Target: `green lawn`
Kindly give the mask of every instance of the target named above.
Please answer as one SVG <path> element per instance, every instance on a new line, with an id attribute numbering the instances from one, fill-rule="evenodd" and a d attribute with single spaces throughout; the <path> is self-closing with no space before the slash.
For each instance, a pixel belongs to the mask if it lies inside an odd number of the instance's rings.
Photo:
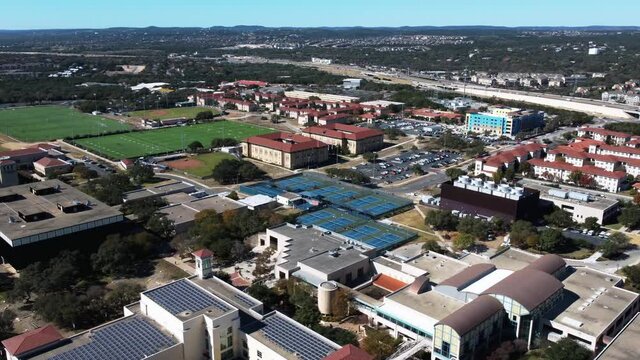
<path id="1" fill-rule="evenodd" d="M 76 135 L 97 135 L 106 132 L 131 129 L 128 125 L 117 121 L 83 113 L 69 107 L 57 106 L 35 106 L 29 107 L 0 110 L 0 132 L 21 141 L 30 142 L 53 140 Z"/>
<path id="2" fill-rule="evenodd" d="M 206 110 L 212 111 L 214 115 L 220 114 L 218 110 L 209 108 L 201 107 L 186 107 L 182 108 L 159 109 L 155 110 L 145 110 L 137 111 L 129 113 L 130 116 L 141 117 L 141 118 L 159 120 L 179 118 L 183 117 L 189 119 L 195 118 L 198 113 Z"/>
<path id="3" fill-rule="evenodd" d="M 170 153 L 185 149 L 188 144 L 196 140 L 201 142 L 204 146 L 208 146 L 213 138 L 233 138 L 237 140 L 242 140 L 251 136 L 274 132 L 273 129 L 235 122 L 225 121 L 219 121 L 210 123 L 158 129 L 88 138 L 76 140 L 76 143 L 95 153 L 115 159 L 134 158 L 142 156 Z"/>
<path id="4" fill-rule="evenodd" d="M 213 168 L 219 164 L 222 160 L 227 159 L 237 159 L 230 154 L 218 152 L 213 153 L 201 154 L 193 158 L 203 163 L 202 165 L 196 168 L 186 169 L 184 171 L 194 176 L 203 178 L 211 175 Z"/>

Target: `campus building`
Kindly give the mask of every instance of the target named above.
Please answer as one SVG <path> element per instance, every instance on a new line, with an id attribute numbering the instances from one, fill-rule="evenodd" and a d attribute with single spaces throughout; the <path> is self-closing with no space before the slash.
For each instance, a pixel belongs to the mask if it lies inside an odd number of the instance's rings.
<path id="1" fill-rule="evenodd" d="M 568 336 L 592 351 L 598 352 L 631 320 L 639 308 L 638 294 L 622 288 L 622 278 L 586 267 L 569 267 L 562 258 L 556 255 L 541 256 L 510 248 L 489 257 L 471 254 L 459 259 L 431 252 L 423 253 L 419 248 L 407 245 L 372 260 L 373 280 L 351 289 L 351 295 L 362 313 L 369 317 L 370 325 L 387 329 L 395 336 L 416 340 L 416 345 L 432 349 L 432 359 L 443 360 L 459 359 L 466 360 L 482 359 L 505 339 L 517 338 L 525 341 L 529 349 L 539 346 L 541 340 L 557 341 Z"/>
<path id="2" fill-rule="evenodd" d="M 16 162 L 13 160 L 6 159 L 4 160 L 0 160 L 0 188 L 5 187 L 18 185 L 19 181 Z"/>
<path id="3" fill-rule="evenodd" d="M 480 112 L 467 114 L 466 123 L 466 131 L 473 132 L 481 134 L 488 133 L 495 136 L 504 136 L 513 138 L 519 133 L 525 131 L 530 131 L 544 126 L 544 113 L 533 110 L 525 110 L 517 108 L 499 106 L 489 107 L 488 112 Z"/>
<path id="4" fill-rule="evenodd" d="M 350 153 L 355 155 L 380 150 L 384 145 L 384 133 L 378 130 L 365 128 L 356 126 L 337 123 L 320 126 L 314 126 L 302 129 L 303 133 L 314 139 L 318 140 L 330 145 L 343 148 L 348 149 Z"/>
<path id="5" fill-rule="evenodd" d="M 496 184 L 492 181 L 484 181 L 479 178 L 472 178 L 464 175 L 454 181 L 441 184 L 441 193 L 440 208 L 457 212 L 467 215 L 484 217 L 488 218 L 496 216 L 510 221 L 524 219 L 532 220 L 537 218 L 538 212 L 539 191 L 527 188 L 514 187 L 504 184 Z"/>
<path id="6" fill-rule="evenodd" d="M 261 302 L 219 279 L 211 276 L 212 253 L 208 251 L 200 251 L 193 253 L 196 260 L 196 276 L 185 278 L 142 292 L 139 301 L 124 307 L 124 317 L 64 339 L 53 333 L 46 339 L 21 346 L 21 355 L 29 348 L 36 351 L 42 342 L 46 346 L 28 358 L 36 360 L 60 360 L 77 359 L 106 360 L 117 359 L 140 360 L 193 360 L 210 359 L 223 360 L 240 358 L 250 360 L 321 360 L 339 350 L 340 346 L 277 311 L 266 312 Z M 7 339 L 2 343 L 12 356 L 17 341 Z"/>
<path id="7" fill-rule="evenodd" d="M 597 219 L 598 223 L 602 225 L 615 220 L 620 210 L 620 206 L 617 200 L 604 197 L 594 196 L 581 192 L 558 189 L 531 182 L 527 182 L 526 187 L 540 191 L 540 201 L 542 205 L 549 204 L 548 208 L 555 206 L 567 212 L 572 215 L 572 219 L 577 223 L 584 223 L 587 218 L 592 217 Z"/>
<path id="8" fill-rule="evenodd" d="M 326 162 L 329 156 L 328 145 L 322 142 L 305 136 L 281 132 L 263 135 L 253 136 L 246 139 L 242 144 L 243 156 L 290 169 L 294 169 L 314 166 Z"/>
<path id="9" fill-rule="evenodd" d="M 536 159 L 544 157 L 546 146 L 538 143 L 531 143 L 527 144 L 519 145 L 510 150 L 498 152 L 494 155 L 476 159 L 474 174 L 477 176 L 481 174 L 491 176 L 499 170 L 505 171 L 508 168 L 514 168 L 519 166 L 530 159 Z"/>
<path id="10" fill-rule="evenodd" d="M 15 248 L 39 242 L 49 241 L 59 237 L 121 222 L 123 218 L 122 213 L 115 209 L 58 180 L 46 180 L 48 181 L 12 186 L 0 190 L 0 201 L 3 205 L 0 209 L 0 236 L 10 247 Z"/>

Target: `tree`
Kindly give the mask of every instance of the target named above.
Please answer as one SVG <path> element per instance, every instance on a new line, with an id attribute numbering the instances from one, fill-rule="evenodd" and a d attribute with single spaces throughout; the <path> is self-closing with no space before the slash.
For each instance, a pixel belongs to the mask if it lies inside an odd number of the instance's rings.
<path id="1" fill-rule="evenodd" d="M 14 335 L 14 327 L 13 323 L 16 318 L 16 313 L 9 309 L 5 309 L 0 312 L 0 340 L 5 339 Z"/>
<path id="2" fill-rule="evenodd" d="M 275 254 L 275 249 L 271 247 L 267 247 L 265 250 L 256 257 L 255 266 L 253 273 L 254 276 L 259 279 L 272 273 L 273 267 L 271 264 L 271 257 Z"/>
<path id="3" fill-rule="evenodd" d="M 188 144 L 188 146 L 187 146 L 190 151 L 190 152 L 195 153 L 202 149 L 203 148 L 203 144 L 199 141 L 196 140 Z"/>
<path id="4" fill-rule="evenodd" d="M 475 240 L 473 235 L 464 233 L 461 233 L 454 239 L 453 244 L 454 249 L 459 251 L 461 250 L 465 250 L 471 247 L 475 244 Z"/>
<path id="5" fill-rule="evenodd" d="M 557 208 L 543 218 L 550 224 L 560 228 L 564 228 L 572 226 L 574 223 L 571 214 L 561 209 Z"/>
<path id="6" fill-rule="evenodd" d="M 533 168 L 529 162 L 525 162 L 521 164 L 520 169 L 521 173 L 526 177 L 533 177 L 534 173 Z"/>
<path id="7" fill-rule="evenodd" d="M 108 294 L 105 299 L 106 304 L 110 310 L 110 316 L 116 317 L 120 315 L 124 306 L 132 303 L 140 299 L 140 293 L 145 290 L 141 285 L 134 282 L 127 281 L 117 282 L 114 288 Z"/>
<path id="8" fill-rule="evenodd" d="M 553 344 L 545 350 L 545 359 L 550 360 L 590 360 L 592 353 L 587 349 L 578 344 L 577 342 L 569 338 L 564 338 L 559 341 Z"/>
<path id="9" fill-rule="evenodd" d="M 341 328 L 330 326 L 323 326 L 319 325 L 314 327 L 313 326 L 313 330 L 319 334 L 333 341 L 342 346 L 350 344 L 357 346 L 359 346 L 358 340 L 356 334 L 350 331 Z"/>
<path id="10" fill-rule="evenodd" d="M 636 205 L 628 205 L 623 208 L 618 218 L 618 220 L 622 225 L 626 226 L 630 229 L 635 229 L 640 227 L 640 206 Z"/>
<path id="11" fill-rule="evenodd" d="M 143 199 L 132 200 L 125 202 L 121 207 L 121 211 L 126 214 L 131 214 L 135 215 L 138 221 L 142 223 L 147 223 L 153 214 L 162 206 L 166 205 L 166 201 L 162 198 L 156 197 L 141 198 Z"/>
<path id="12" fill-rule="evenodd" d="M 578 170 L 575 170 L 571 172 L 569 176 L 569 181 L 575 184 L 579 184 L 583 174 L 582 172 Z"/>
<path id="13" fill-rule="evenodd" d="M 228 184 L 254 180 L 262 177 L 265 173 L 254 164 L 250 162 L 236 159 L 224 159 L 218 163 L 212 172 L 212 177 L 218 182 L 222 184 Z"/>
<path id="14" fill-rule="evenodd" d="M 131 179 L 134 184 L 139 185 L 152 180 L 155 175 L 152 167 L 148 165 L 144 165 L 139 163 L 135 163 L 132 168 L 127 171 Z"/>
<path id="15" fill-rule="evenodd" d="M 429 239 L 424 242 L 424 243 L 422 247 L 423 250 L 427 251 L 431 251 L 442 254 L 445 251 L 435 239 Z"/>
<path id="16" fill-rule="evenodd" d="M 111 206 L 117 205 L 123 203 L 123 196 L 124 192 L 132 190 L 135 188 L 132 183 L 129 175 L 122 173 L 115 173 L 87 182 L 81 189 L 101 201 L 106 203 Z"/>
<path id="17" fill-rule="evenodd" d="M 489 223 L 485 221 L 480 219 L 476 219 L 472 217 L 465 217 L 459 221 L 457 228 L 458 232 L 469 234 L 480 240 L 486 240 L 490 229 Z"/>
<path id="18" fill-rule="evenodd" d="M 601 227 L 600 226 L 596 217 L 586 217 L 583 224 L 583 228 L 590 230 L 596 231 L 597 230 Z"/>
<path id="19" fill-rule="evenodd" d="M 371 182 L 370 178 L 361 172 L 354 170 L 350 169 L 330 168 L 325 170 L 326 174 L 331 177 L 349 181 L 355 184 L 359 185 L 363 184 L 367 184 Z"/>
<path id="20" fill-rule="evenodd" d="M 198 121 L 202 120 L 206 120 L 213 119 L 214 117 L 214 115 L 212 111 L 210 110 L 205 110 L 207 111 L 202 111 L 196 114 L 195 120 L 199 120 Z"/>
<path id="21" fill-rule="evenodd" d="M 229 198 L 233 200 L 239 200 L 239 198 L 237 193 L 234 189 L 234 191 L 231 191 L 227 196 L 227 198 Z"/>
<path id="22" fill-rule="evenodd" d="M 614 258 L 623 254 L 625 250 L 629 247 L 630 241 L 628 237 L 624 234 L 619 232 L 615 232 L 598 248 L 602 252 L 602 256 L 609 259 Z"/>
<path id="23" fill-rule="evenodd" d="M 627 281 L 625 281 L 625 285 L 632 288 L 635 292 L 640 292 L 640 265 L 633 265 L 629 266 L 625 266 L 621 271 L 627 277 Z"/>
<path id="24" fill-rule="evenodd" d="M 96 170 L 89 169 L 85 164 L 79 163 L 81 164 L 76 164 L 73 168 L 72 173 L 81 178 L 86 180 L 96 178 L 98 177 L 98 174 Z"/>
<path id="25" fill-rule="evenodd" d="M 373 152 L 367 152 L 362 155 L 362 156 L 365 161 L 370 162 L 375 162 L 378 158 L 378 154 Z"/>
<path id="26" fill-rule="evenodd" d="M 416 164 L 411 167 L 411 171 L 417 176 L 425 175 L 426 173 L 423 169 L 419 164 Z"/>
<path id="27" fill-rule="evenodd" d="M 100 246 L 97 252 L 91 256 L 92 265 L 95 270 L 109 276 L 120 277 L 132 274 L 135 269 L 135 263 L 138 259 L 134 243 L 127 238 L 123 238 L 118 235 L 110 235 Z"/>
<path id="28" fill-rule="evenodd" d="M 362 348 L 368 353 L 374 356 L 374 360 L 381 360 L 386 359 L 395 352 L 397 348 L 400 344 L 401 340 L 394 338 L 385 331 L 381 330 L 376 330 L 372 328 L 367 328 L 366 331 L 367 336 L 365 338 L 362 342 Z"/>
<path id="29" fill-rule="evenodd" d="M 172 238 L 175 234 L 175 229 L 174 222 L 166 217 L 166 215 L 159 213 L 153 213 L 148 220 L 145 226 L 145 228 L 159 237 L 166 240 Z"/>
<path id="30" fill-rule="evenodd" d="M 539 237 L 538 244 L 538 249 L 542 251 L 549 252 L 554 252 L 558 250 L 563 244 L 564 238 L 561 231 L 557 229 L 549 228 L 542 231 Z"/>
<path id="31" fill-rule="evenodd" d="M 260 301 L 269 309 L 274 309 L 278 308 L 283 300 L 281 296 L 272 289 L 261 283 L 257 282 L 253 282 L 253 283 L 247 290 L 248 294 Z"/>
<path id="32" fill-rule="evenodd" d="M 320 321 L 321 315 L 319 311 L 314 297 L 309 294 L 302 297 L 298 297 L 298 300 L 294 301 L 290 299 L 292 304 L 296 305 L 296 309 L 294 319 L 300 323 L 305 326 L 310 327 L 317 325 Z"/>
<path id="33" fill-rule="evenodd" d="M 458 223 L 458 218 L 449 211 L 437 210 L 432 210 L 427 213 L 425 219 L 425 224 L 432 226 L 436 230 L 446 230 L 451 231 L 455 230 Z"/>
<path id="34" fill-rule="evenodd" d="M 511 227 L 510 238 L 511 244 L 517 247 L 527 248 L 530 239 L 538 236 L 536 228 L 529 222 L 522 220 L 518 220 L 513 223 Z"/>
<path id="35" fill-rule="evenodd" d="M 458 168 L 450 168 L 446 170 L 445 173 L 451 180 L 454 180 L 461 176 L 466 174 L 467 173 L 463 170 Z"/>
<path id="36" fill-rule="evenodd" d="M 486 360 L 504 360 L 519 359 L 521 355 L 525 354 L 527 351 L 527 345 L 526 341 L 522 340 L 516 340 L 512 341 L 505 341 L 488 356 Z"/>

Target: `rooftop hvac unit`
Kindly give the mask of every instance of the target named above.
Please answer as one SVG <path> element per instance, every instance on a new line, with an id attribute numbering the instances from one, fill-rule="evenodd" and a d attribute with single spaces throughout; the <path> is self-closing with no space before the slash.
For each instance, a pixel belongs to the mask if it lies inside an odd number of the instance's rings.
<path id="1" fill-rule="evenodd" d="M 568 194 L 568 192 L 561 190 L 556 189 L 552 189 L 548 191 L 549 195 L 559 198 L 566 199 Z"/>
<path id="2" fill-rule="evenodd" d="M 483 184 L 483 180 L 478 178 L 474 178 L 472 181 L 472 184 L 475 186 L 481 187 Z"/>
<path id="3" fill-rule="evenodd" d="M 568 193 L 568 197 L 571 199 L 582 201 L 586 202 L 589 201 L 589 195 L 584 193 L 577 192 L 573 192 L 573 191 Z"/>
<path id="4" fill-rule="evenodd" d="M 459 181 L 464 183 L 467 184 L 469 183 L 469 176 L 465 175 L 463 175 L 458 178 Z"/>
<path id="5" fill-rule="evenodd" d="M 495 187 L 495 182 L 493 181 L 486 181 L 484 185 L 485 185 L 485 188 L 493 190 Z"/>

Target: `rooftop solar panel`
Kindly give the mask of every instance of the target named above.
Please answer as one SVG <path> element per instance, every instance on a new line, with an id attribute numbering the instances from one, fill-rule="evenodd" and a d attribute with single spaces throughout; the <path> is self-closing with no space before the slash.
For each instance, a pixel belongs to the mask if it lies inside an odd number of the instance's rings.
<path id="1" fill-rule="evenodd" d="M 143 359 L 177 343 L 173 338 L 163 333 L 148 321 L 139 316 L 134 316 L 113 323 L 93 331 L 90 336 L 90 342 L 73 348 L 68 351 L 52 356 L 51 360 L 122 360 Z"/>
<path id="2" fill-rule="evenodd" d="M 210 307 L 213 307 L 221 312 L 228 312 L 230 308 L 211 294 L 201 289 L 186 279 L 182 279 L 159 288 L 148 291 L 144 294 L 173 315 L 177 315 L 187 311 L 191 313 L 200 311 Z"/>
<path id="3" fill-rule="evenodd" d="M 320 360 L 337 349 L 332 345 L 327 343 L 311 332 L 301 326 L 297 326 L 291 322 L 284 319 L 277 314 L 266 318 L 263 322 L 266 326 L 261 329 L 266 337 L 289 352 L 297 354 L 300 359 L 307 360 Z"/>

